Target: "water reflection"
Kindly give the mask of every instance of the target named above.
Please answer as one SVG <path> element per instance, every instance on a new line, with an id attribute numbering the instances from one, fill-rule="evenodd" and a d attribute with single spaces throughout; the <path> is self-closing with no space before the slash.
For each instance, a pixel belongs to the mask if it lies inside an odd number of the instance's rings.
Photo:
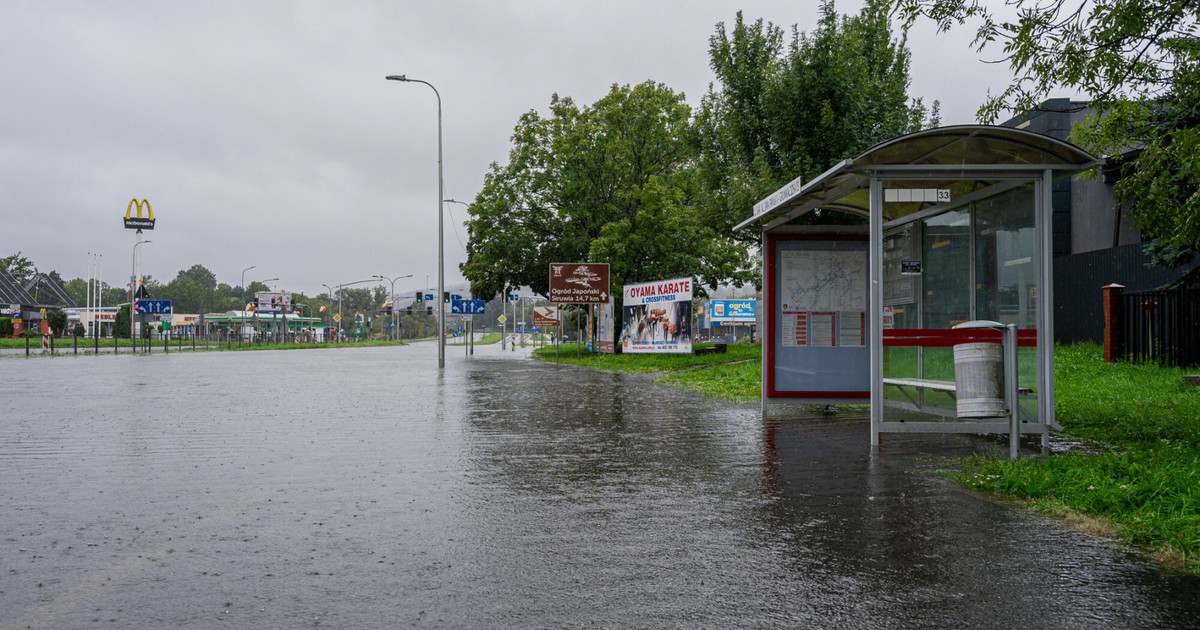
<path id="1" fill-rule="evenodd" d="M 931 449 L 962 450 L 962 437 L 890 436 L 879 455 L 870 455 L 864 416 L 764 422 L 754 407 L 707 400 L 645 379 L 548 366 L 507 356 L 450 357 L 439 374 L 435 346 L 303 352 L 266 352 L 157 357 L 105 357 L 25 362 L 0 388 L 10 411 L 0 422 L 1 531 L 0 627 L 74 628 L 106 623 L 120 627 L 373 627 L 405 625 L 432 627 L 1002 627 L 1189 626 L 1198 620 L 1198 580 L 1161 573 L 1112 544 L 1075 533 L 1057 522 L 997 507 L 914 471 L 914 460 Z M 69 376 L 74 388 L 67 397 L 42 386 Z"/>

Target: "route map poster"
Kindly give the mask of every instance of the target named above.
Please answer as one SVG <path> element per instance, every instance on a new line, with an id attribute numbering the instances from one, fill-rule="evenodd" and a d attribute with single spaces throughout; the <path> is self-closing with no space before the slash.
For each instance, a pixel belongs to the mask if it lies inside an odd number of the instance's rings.
<path id="1" fill-rule="evenodd" d="M 869 301 L 868 244 L 866 239 L 855 236 L 778 235 L 769 237 L 768 272 L 769 297 L 766 309 L 769 321 L 768 339 L 763 339 L 768 353 L 767 392 L 769 396 L 793 396 L 842 401 L 867 395 L 869 391 L 868 305 Z"/>
<path id="2" fill-rule="evenodd" d="M 780 252 L 780 298 L 782 302 L 783 327 L 793 333 L 783 337 L 784 347 L 806 346 L 829 347 L 844 345 L 865 346 L 865 306 L 867 299 L 866 251 L 785 250 Z"/>

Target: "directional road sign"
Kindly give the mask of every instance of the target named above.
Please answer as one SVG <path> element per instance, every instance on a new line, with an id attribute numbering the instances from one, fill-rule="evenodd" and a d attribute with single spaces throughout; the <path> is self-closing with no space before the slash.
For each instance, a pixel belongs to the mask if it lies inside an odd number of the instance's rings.
<path id="1" fill-rule="evenodd" d="M 137 314 L 173 314 L 171 300 L 135 300 Z"/>
<path id="2" fill-rule="evenodd" d="M 464 314 L 468 315 L 481 314 L 485 312 L 486 300 L 460 300 L 451 301 L 451 314 Z"/>
<path id="3" fill-rule="evenodd" d="M 556 303 L 579 304 L 605 304 L 609 303 L 610 271 L 608 263 L 550 263 L 549 268 L 549 301 Z"/>

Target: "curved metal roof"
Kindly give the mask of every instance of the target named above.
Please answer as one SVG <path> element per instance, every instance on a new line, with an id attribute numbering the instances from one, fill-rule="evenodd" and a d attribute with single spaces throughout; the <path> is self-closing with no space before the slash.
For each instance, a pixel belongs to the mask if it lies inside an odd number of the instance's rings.
<path id="1" fill-rule="evenodd" d="M 1096 161 L 1093 156 L 1071 144 L 1042 134 L 1009 127 L 982 125 L 958 125 L 919 131 L 877 144 L 852 160 L 855 166 L 894 164 L 1029 165 L 1043 166 L 1051 164 L 1069 167 L 1086 168 Z"/>
<path id="2" fill-rule="evenodd" d="M 869 213 L 869 196 L 866 186 L 871 177 L 887 178 L 889 187 L 908 189 L 930 189 L 949 190 L 952 199 L 959 199 L 1007 180 L 1039 178 L 1047 169 L 1061 175 L 1076 173 L 1094 166 L 1098 161 L 1094 156 L 1071 144 L 1042 134 L 1009 127 L 982 125 L 958 125 L 925 130 L 891 139 L 876 145 L 854 158 L 845 160 L 809 182 L 793 181 L 755 205 L 752 217 L 734 228 L 742 229 L 756 222 L 764 222 L 763 229 L 774 227 L 816 208 L 836 209 L 862 215 Z M 930 201 L 889 202 L 885 208 L 885 220 L 892 220 L 931 206 Z"/>

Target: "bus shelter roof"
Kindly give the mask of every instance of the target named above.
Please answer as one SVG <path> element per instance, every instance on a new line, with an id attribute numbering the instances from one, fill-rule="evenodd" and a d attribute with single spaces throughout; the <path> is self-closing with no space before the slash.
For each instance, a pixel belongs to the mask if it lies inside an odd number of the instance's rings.
<path id="1" fill-rule="evenodd" d="M 754 216 L 736 226 L 735 230 L 750 228 L 769 231 L 815 209 L 833 209 L 869 217 L 870 201 L 867 183 L 873 177 L 888 179 L 890 187 L 941 190 L 958 204 L 966 197 L 978 198 L 999 192 L 1014 181 L 1042 176 L 1048 170 L 1064 175 L 1078 172 L 1097 165 L 1097 158 L 1069 143 L 1045 135 L 1016 128 L 985 125 L 960 125 L 920 131 L 877 144 L 855 158 L 844 160 L 811 181 L 793 180 L 754 206 Z M 934 209 L 939 202 L 922 197 L 920 201 L 889 202 L 885 207 L 883 221 L 890 222 L 915 213 Z"/>

